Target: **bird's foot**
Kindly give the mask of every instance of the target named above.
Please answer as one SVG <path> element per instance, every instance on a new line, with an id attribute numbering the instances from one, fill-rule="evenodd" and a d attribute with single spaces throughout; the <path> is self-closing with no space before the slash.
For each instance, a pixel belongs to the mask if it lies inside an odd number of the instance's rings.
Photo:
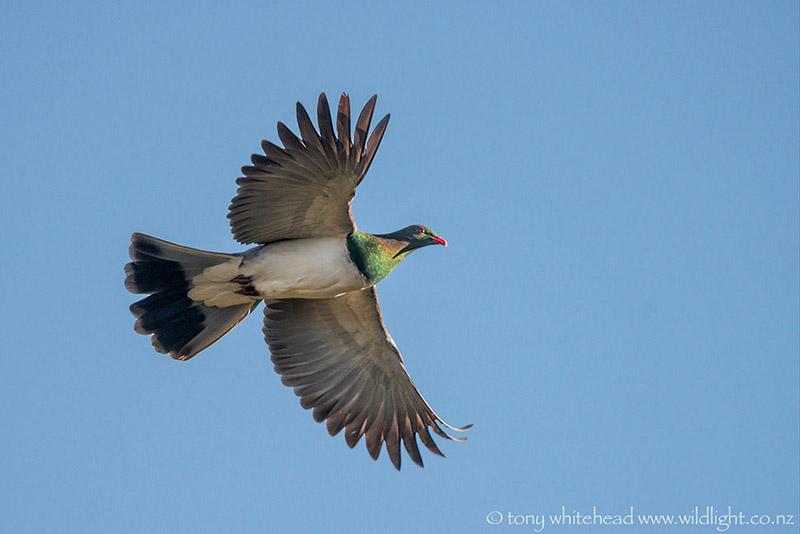
<path id="1" fill-rule="evenodd" d="M 242 286 L 242 288 L 234 292 L 244 296 L 256 297 L 260 297 L 260 294 L 254 286 L 252 285 L 253 279 L 251 276 L 239 275 L 230 280 L 231 282 L 236 283 Z"/>

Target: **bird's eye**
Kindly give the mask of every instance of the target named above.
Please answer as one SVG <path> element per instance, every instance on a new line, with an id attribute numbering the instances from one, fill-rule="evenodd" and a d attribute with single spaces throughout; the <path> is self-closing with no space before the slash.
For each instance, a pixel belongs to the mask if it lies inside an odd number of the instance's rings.
<path id="1" fill-rule="evenodd" d="M 424 234 L 425 232 L 423 228 L 418 228 L 417 232 L 420 234 Z"/>

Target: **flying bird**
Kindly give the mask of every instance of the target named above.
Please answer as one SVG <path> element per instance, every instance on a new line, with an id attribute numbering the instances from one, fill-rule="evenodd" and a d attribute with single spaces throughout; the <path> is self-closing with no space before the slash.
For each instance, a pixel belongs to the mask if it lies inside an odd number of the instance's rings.
<path id="1" fill-rule="evenodd" d="M 332 436 L 343 430 L 346 442 L 353 449 L 363 436 L 368 452 L 376 461 L 384 443 L 389 457 L 399 471 L 401 464 L 401 441 L 411 460 L 423 467 L 416 437 L 433 453 L 443 456 L 428 430 L 444 438 L 463 442 L 440 427 L 461 432 L 471 427 L 455 428 L 444 422 L 425 401 L 408 374 L 399 351 L 382 320 L 375 288 L 410 252 L 429 245 L 447 245 L 446 241 L 425 225 L 412 225 L 389 234 L 371 234 L 357 230 L 350 207 L 356 189 L 369 169 L 389 121 L 388 113 L 367 136 L 377 97 L 373 96 L 361 111 L 351 138 L 350 100 L 346 94 L 341 95 L 334 125 L 325 93 L 320 94 L 317 107 L 318 132 L 301 102 L 295 106 L 300 137 L 279 121 L 276 128 L 283 147 L 262 140 L 264 155 L 254 154 L 236 182 L 239 187 L 228 211 L 233 236 L 239 243 L 257 245 L 241 253 L 218 253 L 189 248 L 136 232 L 132 236 L 124 286 L 132 293 L 150 295 L 129 306 L 136 319 L 134 330 L 151 337 L 155 351 L 186 362 L 230 331 L 263 301 L 265 317 L 263 331 L 275 369 L 284 384 L 293 388 L 304 409 L 312 409 L 316 422 L 327 420 L 327 429 Z"/>

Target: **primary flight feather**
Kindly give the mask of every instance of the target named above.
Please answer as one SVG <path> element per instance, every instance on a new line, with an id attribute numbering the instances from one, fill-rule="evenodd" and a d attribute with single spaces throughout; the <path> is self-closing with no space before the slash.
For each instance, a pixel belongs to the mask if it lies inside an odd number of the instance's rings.
<path id="1" fill-rule="evenodd" d="M 137 332 L 151 336 L 156 351 L 186 361 L 222 337 L 264 300 L 265 306 L 264 336 L 276 371 L 318 422 L 326 421 L 331 436 L 343 430 L 347 444 L 354 448 L 363 435 L 370 456 L 377 459 L 383 444 L 395 468 L 401 469 L 400 442 L 415 463 L 423 465 L 416 437 L 432 452 L 442 455 L 428 431 L 456 441 L 439 426 L 461 431 L 471 427 L 456 428 L 446 424 L 428 405 L 410 379 L 397 347 L 383 324 L 375 288 L 411 251 L 433 244 L 447 245 L 446 241 L 424 225 L 413 225 L 389 234 L 371 234 L 357 230 L 349 207 L 356 189 L 369 169 L 390 118 L 387 114 L 368 135 L 377 96 L 371 98 L 360 113 L 351 138 L 350 101 L 346 94 L 340 98 L 334 126 L 324 92 L 317 103 L 318 132 L 303 106 L 297 102 L 298 137 L 280 121 L 277 129 L 283 147 L 263 140 L 264 155 L 254 154 L 237 181 L 239 188 L 229 208 L 230 227 L 237 242 L 259 245 L 239 254 L 215 253 L 189 248 L 138 233 L 133 233 L 125 284 L 130 293 L 150 295 L 130 306 Z"/>

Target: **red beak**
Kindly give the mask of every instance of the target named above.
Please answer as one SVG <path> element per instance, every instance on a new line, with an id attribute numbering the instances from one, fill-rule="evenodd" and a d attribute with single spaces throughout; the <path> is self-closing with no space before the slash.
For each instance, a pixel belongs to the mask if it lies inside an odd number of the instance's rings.
<path id="1" fill-rule="evenodd" d="M 433 241 L 438 244 L 442 245 L 446 247 L 448 245 L 447 244 L 446 240 L 440 237 L 436 236 L 434 237 L 432 236 Z"/>

